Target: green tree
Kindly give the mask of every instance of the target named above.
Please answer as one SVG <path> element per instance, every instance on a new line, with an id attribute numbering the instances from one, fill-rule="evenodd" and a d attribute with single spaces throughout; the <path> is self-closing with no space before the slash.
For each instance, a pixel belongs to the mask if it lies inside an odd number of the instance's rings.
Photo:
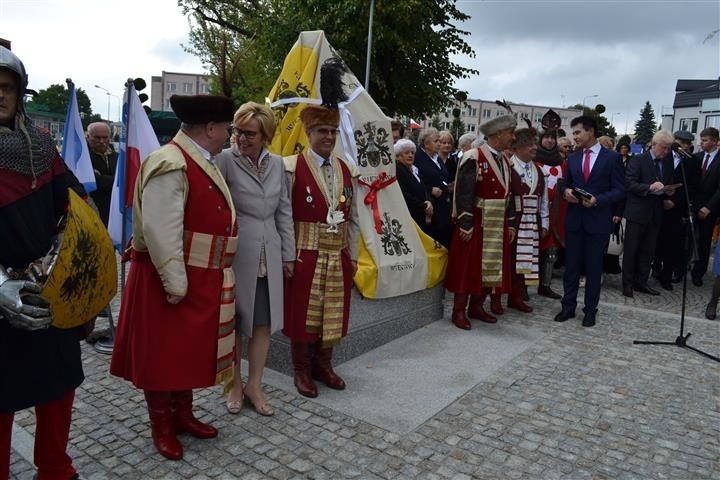
<path id="1" fill-rule="evenodd" d="M 366 57 L 366 43 L 370 3 L 365 0 L 347 0 L 343 2 L 329 2 L 325 0 L 178 0 L 178 4 L 192 19 L 189 51 L 197 54 L 217 79 L 218 92 L 231 92 L 237 102 L 252 98 L 260 101 L 270 90 L 281 68 L 284 58 L 296 40 L 298 32 L 305 30 L 323 30 L 331 44 L 358 78 L 364 78 Z M 452 61 L 451 57 L 474 56 L 474 52 L 464 39 L 468 32 L 459 29 L 454 25 L 470 18 L 456 7 L 457 0 L 377 0 L 375 9 L 371 58 L 370 93 L 376 102 L 394 116 L 400 114 L 418 117 L 441 110 L 456 90 L 452 85 L 455 79 L 468 77 L 479 72 Z"/>
<path id="2" fill-rule="evenodd" d="M 640 116 L 639 120 L 635 122 L 635 142 L 644 146 L 650 142 L 653 136 L 656 131 L 655 116 L 653 109 L 649 101 L 646 101 L 646 103 L 640 112 Z"/>
<path id="3" fill-rule="evenodd" d="M 460 117 L 461 112 L 461 108 L 455 107 L 452 112 L 453 119 L 449 130 L 454 139 L 455 145 L 456 147 L 459 137 L 465 133 L 465 125 L 462 121 Z"/>
<path id="4" fill-rule="evenodd" d="M 430 126 L 435 128 L 440 131 L 441 130 L 443 130 L 444 126 L 444 125 L 439 116 L 436 113 L 431 119 Z"/>
<path id="5" fill-rule="evenodd" d="M 614 139 L 618 135 L 614 127 L 602 113 L 605 109 L 604 105 L 599 104 L 594 108 L 584 107 L 580 104 L 577 104 L 569 108 L 582 110 L 584 115 L 591 117 L 597 122 L 598 130 L 596 133 L 596 137 L 604 136 L 608 136 Z"/>
<path id="6" fill-rule="evenodd" d="M 44 111 L 61 114 L 65 114 L 68 106 L 69 94 L 67 87 L 61 84 L 52 84 L 48 88 L 39 90 L 29 103 L 29 108 L 39 111 Z M 78 108 L 84 129 L 90 123 L 101 120 L 101 116 L 92 112 L 90 99 L 82 88 L 76 88 L 76 93 L 78 104 Z"/>

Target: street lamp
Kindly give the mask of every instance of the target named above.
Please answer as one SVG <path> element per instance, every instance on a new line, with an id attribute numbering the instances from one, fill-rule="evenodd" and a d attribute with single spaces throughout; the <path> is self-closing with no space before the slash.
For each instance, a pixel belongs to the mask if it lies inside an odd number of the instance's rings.
<path id="1" fill-rule="evenodd" d="M 582 105 L 583 109 L 583 113 L 586 106 L 586 99 L 591 98 L 595 98 L 599 96 L 598 94 L 592 94 L 594 95 L 590 95 L 583 97 Z"/>
<path id="2" fill-rule="evenodd" d="M 120 119 L 120 112 L 119 114 L 120 108 L 120 97 L 111 93 L 110 91 L 103 87 L 96 84 L 95 83 L 94 87 L 102 90 L 106 93 L 108 101 L 107 112 L 107 119 L 109 123 L 111 121 L 110 116 L 110 96 L 112 96 L 116 98 L 118 102 L 118 122 Z"/>
<path id="3" fill-rule="evenodd" d="M 618 112 L 616 113 L 612 113 L 611 116 L 611 121 L 610 123 L 614 125 L 614 115 L 622 115 L 622 112 Z"/>

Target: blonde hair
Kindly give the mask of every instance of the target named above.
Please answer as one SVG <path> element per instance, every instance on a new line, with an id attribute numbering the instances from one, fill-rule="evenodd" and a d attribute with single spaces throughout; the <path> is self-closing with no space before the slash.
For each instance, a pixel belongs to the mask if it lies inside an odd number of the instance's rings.
<path id="1" fill-rule="evenodd" d="M 233 121 L 233 126 L 247 122 L 252 119 L 258 120 L 261 133 L 265 139 L 266 143 L 270 142 L 274 135 L 276 128 L 275 119 L 273 114 L 269 107 L 255 102 L 248 102 L 241 105 L 234 114 Z M 235 134 L 233 134 L 231 142 L 235 142 Z"/>
<path id="2" fill-rule="evenodd" d="M 454 139 L 452 135 L 449 131 L 445 130 L 439 132 L 439 141 L 441 142 L 446 139 L 449 139 L 450 143 L 454 145 Z"/>
<path id="3" fill-rule="evenodd" d="M 602 136 L 598 138 L 598 142 L 604 147 L 611 150 L 614 149 L 614 139 L 608 136 Z M 606 145 L 606 144 L 606 143 L 610 145 Z"/>

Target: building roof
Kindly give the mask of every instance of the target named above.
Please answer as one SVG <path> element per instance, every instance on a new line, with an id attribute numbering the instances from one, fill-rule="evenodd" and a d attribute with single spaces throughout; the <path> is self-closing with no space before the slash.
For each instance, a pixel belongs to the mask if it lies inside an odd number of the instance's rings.
<path id="1" fill-rule="evenodd" d="M 675 99 L 674 98 L 673 108 L 692 107 L 699 106 L 702 102 L 702 100 L 714 98 L 720 98 L 720 80 L 703 80 L 681 79 L 677 81 Z"/>

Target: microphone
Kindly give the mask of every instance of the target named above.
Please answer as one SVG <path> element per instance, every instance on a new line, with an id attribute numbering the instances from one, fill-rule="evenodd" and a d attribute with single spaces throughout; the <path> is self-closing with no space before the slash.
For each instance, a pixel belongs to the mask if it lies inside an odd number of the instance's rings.
<path id="1" fill-rule="evenodd" d="M 679 144 L 675 143 L 673 143 L 671 148 L 672 150 L 673 151 L 677 153 L 681 156 L 687 159 L 688 158 L 692 158 L 692 155 L 683 149 Z"/>

